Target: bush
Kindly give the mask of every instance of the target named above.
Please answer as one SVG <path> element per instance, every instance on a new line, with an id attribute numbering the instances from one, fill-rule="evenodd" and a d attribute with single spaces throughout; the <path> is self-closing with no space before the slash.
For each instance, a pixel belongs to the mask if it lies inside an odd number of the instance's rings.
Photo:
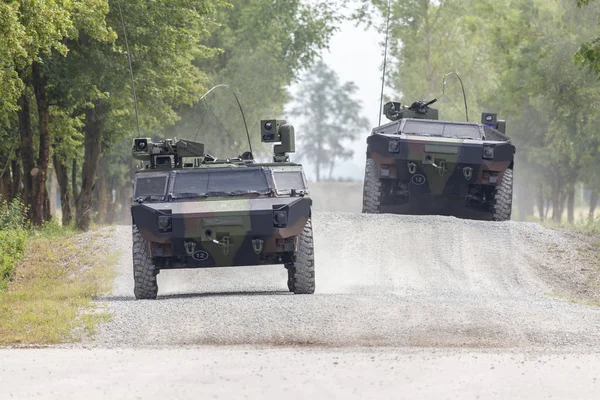
<path id="1" fill-rule="evenodd" d="M 27 222 L 26 213 L 26 209 L 19 200 L 14 200 L 10 204 L 0 199 L 0 291 L 4 290 L 12 277 L 16 264 L 22 260 L 26 245 L 28 234 L 26 227 Z"/>

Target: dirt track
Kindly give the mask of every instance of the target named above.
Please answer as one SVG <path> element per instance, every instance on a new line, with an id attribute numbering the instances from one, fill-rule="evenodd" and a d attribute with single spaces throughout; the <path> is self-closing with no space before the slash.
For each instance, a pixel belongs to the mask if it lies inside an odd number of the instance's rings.
<path id="1" fill-rule="evenodd" d="M 159 300 L 135 301 L 132 294 L 129 226 L 112 227 L 114 250 L 123 250 L 113 294 L 100 301 L 114 316 L 94 340 L 83 345 L 95 349 L 88 357 L 79 350 L 67 350 L 71 356 L 47 352 L 37 354 L 52 361 L 72 357 L 75 364 L 51 364 L 57 376 L 79 374 L 91 360 L 106 360 L 106 367 L 95 366 L 99 374 L 111 372 L 111 362 L 121 366 L 123 374 L 147 371 L 129 383 L 146 391 L 165 365 L 159 359 L 173 357 L 167 364 L 176 370 L 180 364 L 187 372 L 164 382 L 178 386 L 149 392 L 148 398 L 160 398 L 160 393 L 222 395 L 230 398 L 234 393 L 276 397 L 296 388 L 294 394 L 320 393 L 319 397 L 372 398 L 377 394 L 388 397 L 408 385 L 407 397 L 429 394 L 439 399 L 445 394 L 509 398 L 517 392 L 528 399 L 551 394 L 562 398 L 592 398 L 600 363 L 596 351 L 600 348 L 600 309 L 567 299 L 599 300 L 597 243 L 591 239 L 529 223 L 508 222 L 508 224 L 460 220 L 446 217 L 360 215 L 359 185 L 317 187 L 313 194 L 320 205 L 314 208 L 317 290 L 314 295 L 299 296 L 287 293 L 285 269 L 276 266 L 201 271 L 167 271 L 159 275 Z M 587 372 L 577 376 L 583 389 L 570 391 L 557 389 L 560 385 L 531 385 L 531 378 L 569 382 L 568 376 L 584 364 Z M 20 376 L 23 361 L 13 353 L 4 353 L 15 358 L 6 370 Z M 189 368 L 205 368 L 212 359 L 216 367 L 212 374 L 189 375 Z M 290 362 L 299 373 L 281 382 L 283 371 Z M 222 392 L 212 382 L 234 382 L 228 396 Z M 345 199 L 334 212 L 325 212 L 336 197 Z M 478 382 L 471 379 L 479 370 L 499 368 L 497 372 L 480 373 Z M 118 395 L 124 388 L 116 384 L 108 393 Z M 319 368 L 319 377 L 310 373 L 313 364 Z M 280 346 L 292 346 L 287 350 L 276 350 Z M 398 367 L 404 373 L 389 372 Z"/>
<path id="2" fill-rule="evenodd" d="M 331 213 L 314 213 L 317 270 L 317 292 L 311 296 L 295 296 L 287 293 L 285 269 L 277 266 L 230 269 L 163 271 L 159 276 L 159 301 L 135 301 L 132 296 L 129 254 L 123 259 L 113 295 L 104 300 L 115 318 L 104 326 L 93 346 L 112 347 L 223 344 L 358 346 L 474 347 L 485 348 L 600 348 L 600 309 L 564 301 L 574 296 L 597 297 L 583 269 L 592 268 L 575 239 L 531 224 L 475 222 L 443 217 L 417 217 Z M 119 243 L 126 244 L 130 235 L 129 227 L 119 227 L 116 232 Z"/>

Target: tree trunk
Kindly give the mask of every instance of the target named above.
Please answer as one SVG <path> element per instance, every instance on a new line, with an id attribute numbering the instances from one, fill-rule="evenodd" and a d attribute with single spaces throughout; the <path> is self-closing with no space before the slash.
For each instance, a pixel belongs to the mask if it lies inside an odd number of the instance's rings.
<path id="1" fill-rule="evenodd" d="M 22 178 L 20 165 L 18 160 L 20 159 L 20 151 L 18 148 L 15 153 L 15 158 L 12 162 L 12 177 L 13 185 L 12 190 L 13 198 L 19 198 L 21 195 L 21 182 Z"/>
<path id="2" fill-rule="evenodd" d="M 559 182 L 555 181 L 556 182 L 552 182 L 551 189 L 552 213 L 552 219 L 555 221 L 560 222 L 561 218 L 561 205 L 560 186 Z"/>
<path id="3" fill-rule="evenodd" d="M 82 170 L 82 181 L 81 188 L 76 205 L 76 225 L 78 229 L 85 231 L 89 229 L 92 194 L 94 187 L 94 181 L 101 150 L 102 126 L 102 122 L 97 114 L 98 101 L 95 108 L 87 109 L 85 115 L 84 162 Z"/>
<path id="4" fill-rule="evenodd" d="M 11 173 L 9 166 L 11 162 L 7 162 L 6 167 L 0 166 L 0 174 L 2 174 L 0 181 L 0 197 L 5 201 L 9 202 L 13 199 Z"/>
<path id="5" fill-rule="evenodd" d="M 108 222 L 108 211 L 110 199 L 110 186 L 108 185 L 107 172 L 105 163 L 100 162 L 101 165 L 98 178 L 100 182 L 100 186 L 97 190 L 98 194 L 98 207 L 99 219 L 100 223 L 105 224 Z"/>
<path id="6" fill-rule="evenodd" d="M 72 190 L 72 208 L 76 208 L 76 204 L 78 200 L 79 196 L 79 192 L 77 184 L 78 166 L 77 160 L 75 157 L 72 162 L 71 180 Z"/>
<path id="7" fill-rule="evenodd" d="M 34 159 L 33 136 L 31 125 L 29 99 L 26 93 L 23 93 L 19 99 L 18 104 L 20 108 L 18 112 L 20 143 L 20 151 L 23 169 L 23 202 L 28 208 L 28 215 L 31 216 L 32 178 L 32 172 L 34 168 Z"/>
<path id="8" fill-rule="evenodd" d="M 594 191 L 591 192 L 590 202 L 589 215 L 589 219 L 592 220 L 594 219 L 595 210 L 597 206 L 598 202 L 598 192 Z"/>
<path id="9" fill-rule="evenodd" d="M 575 189 L 574 187 L 569 189 L 567 201 L 567 209 L 568 219 L 569 223 L 574 223 L 574 215 L 575 195 Z"/>
<path id="10" fill-rule="evenodd" d="M 523 185 L 519 185 L 519 194 L 525 194 L 523 195 L 517 196 L 518 210 L 519 210 L 518 215 L 518 219 L 522 221 L 526 221 L 529 216 L 534 215 L 535 209 L 534 210 L 535 204 L 535 198 L 528 195 L 527 187 L 523 187 Z"/>
<path id="11" fill-rule="evenodd" d="M 105 167 L 104 163 L 100 160 L 97 171 L 96 178 L 96 185 L 93 193 L 92 200 L 92 205 L 95 212 L 95 222 L 98 224 L 105 224 L 107 219 L 108 197 L 107 193 L 108 189 L 106 179 Z"/>
<path id="12" fill-rule="evenodd" d="M 330 162 L 329 169 L 329 174 L 328 179 L 331 180 L 333 179 L 332 176 L 335 164 L 333 158 Z"/>
<path id="13" fill-rule="evenodd" d="M 52 213 L 50 201 L 50 198 L 46 185 L 44 186 L 43 209 L 43 221 L 50 221 L 52 218 Z"/>
<path id="14" fill-rule="evenodd" d="M 540 184 L 537 189 L 537 197 L 536 195 L 537 204 L 540 220 L 544 221 L 545 217 L 544 197 L 543 190 L 543 186 Z"/>
<path id="15" fill-rule="evenodd" d="M 67 168 L 65 164 L 61 158 L 54 154 L 53 157 L 53 163 L 55 170 L 60 193 L 61 204 L 62 218 L 62 226 L 68 226 L 71 222 L 72 217 L 71 214 L 71 197 L 69 191 L 69 180 L 68 175 Z"/>
<path id="16" fill-rule="evenodd" d="M 58 187 L 57 183 L 56 172 L 53 166 L 49 166 L 48 179 L 47 183 L 48 197 L 50 207 L 50 211 L 53 216 L 57 214 L 58 204 L 57 197 Z"/>
<path id="17" fill-rule="evenodd" d="M 32 216 L 31 220 L 33 224 L 38 226 L 42 225 L 44 218 L 44 205 L 47 192 L 45 186 L 50 155 L 49 111 L 46 89 L 46 83 L 45 79 L 42 75 L 39 64 L 34 62 L 32 66 L 33 82 L 34 90 L 37 104 L 39 120 L 39 153 L 37 166 L 34 170 L 32 197 Z"/>

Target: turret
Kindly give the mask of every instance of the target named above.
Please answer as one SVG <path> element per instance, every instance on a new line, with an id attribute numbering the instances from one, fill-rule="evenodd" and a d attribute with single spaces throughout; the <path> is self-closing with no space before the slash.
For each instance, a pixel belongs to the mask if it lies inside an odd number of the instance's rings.
<path id="1" fill-rule="evenodd" d="M 437 99 L 435 99 L 426 103 L 421 101 L 415 102 L 409 107 L 403 106 L 398 102 L 389 102 L 384 105 L 384 115 L 391 121 L 395 121 L 406 118 L 438 120 L 438 109 L 429 108 L 429 106 L 437 101 Z"/>
<path id="2" fill-rule="evenodd" d="M 293 126 L 284 120 L 261 120 L 261 141 L 265 143 L 276 143 L 273 150 L 274 154 L 273 159 L 274 162 L 289 162 L 289 155 L 286 153 L 291 153 L 295 152 L 295 131 Z"/>
<path id="3" fill-rule="evenodd" d="M 191 168 L 200 166 L 203 162 L 205 157 L 204 150 L 204 144 L 187 140 L 167 139 L 154 144 L 150 138 L 135 138 L 133 141 L 132 156 L 136 159 L 148 162 L 146 168 Z"/>

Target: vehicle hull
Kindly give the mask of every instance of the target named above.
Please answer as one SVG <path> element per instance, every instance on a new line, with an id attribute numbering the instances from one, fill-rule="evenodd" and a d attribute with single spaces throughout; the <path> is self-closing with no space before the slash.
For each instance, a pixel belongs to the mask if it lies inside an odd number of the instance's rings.
<path id="1" fill-rule="evenodd" d="M 506 170 L 513 167 L 514 146 L 508 142 L 425 137 L 409 137 L 396 134 L 373 134 L 367 140 L 367 167 L 372 169 L 365 175 L 364 198 L 373 196 L 372 190 L 377 190 L 378 212 L 385 213 L 416 215 L 442 215 L 481 220 L 494 220 L 495 191 L 502 184 Z M 494 156 L 488 159 L 483 157 L 484 146 L 494 146 Z"/>
<path id="2" fill-rule="evenodd" d="M 131 207 L 133 222 L 148 243 L 150 253 L 157 269 L 232 267 L 285 263 L 291 261 L 291 257 L 298 248 L 298 240 L 309 218 L 312 201 L 309 197 L 265 197 L 253 199 L 243 198 L 177 202 L 162 202 L 138 204 Z M 159 230 L 158 223 L 159 216 L 172 218 L 170 230 L 166 232 Z M 278 225 L 274 220 L 275 210 L 285 212 L 288 217 L 284 225 Z"/>

